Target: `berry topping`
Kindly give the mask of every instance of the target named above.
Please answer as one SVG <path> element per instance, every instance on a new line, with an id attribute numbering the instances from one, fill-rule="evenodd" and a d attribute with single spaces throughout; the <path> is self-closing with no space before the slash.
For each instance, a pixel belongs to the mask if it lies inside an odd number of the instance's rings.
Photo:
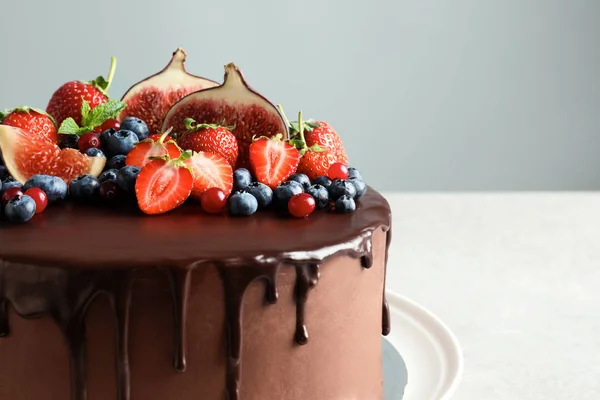
<path id="1" fill-rule="evenodd" d="M 23 186 L 23 190 L 24 192 L 33 187 L 37 187 L 45 192 L 50 203 L 56 202 L 62 200 L 64 200 L 67 194 L 68 187 L 65 181 L 58 177 L 39 174 L 31 177 Z"/>
<path id="2" fill-rule="evenodd" d="M 342 196 L 346 195 L 353 199 L 356 194 L 356 189 L 354 185 L 350 182 L 346 180 L 334 180 L 328 190 L 329 192 L 329 196 L 332 201 L 335 201 Z"/>
<path id="3" fill-rule="evenodd" d="M 0 188 L 0 195 L 2 194 L 8 189 L 12 187 L 16 187 L 21 188 L 22 186 L 22 184 L 20 182 L 12 180 L 8 180 L 8 179 L 1 183 Z"/>
<path id="4" fill-rule="evenodd" d="M 299 160 L 299 154 L 297 149 L 291 145 L 281 140 L 281 135 L 270 138 L 260 138 L 252 143 L 249 150 L 250 154 L 250 164 L 257 180 L 273 188 L 277 187 L 281 183 L 287 180 L 296 170 Z"/>
<path id="5" fill-rule="evenodd" d="M 273 193 L 273 200 L 275 205 L 280 209 L 287 209 L 288 202 L 293 196 L 304 192 L 303 188 L 301 184 L 295 181 L 287 181 L 276 187 Z"/>
<path id="6" fill-rule="evenodd" d="M 120 130 L 128 130 L 136 134 L 139 140 L 143 140 L 149 137 L 149 129 L 146 123 L 142 120 L 138 118 L 134 117 L 126 117 L 121 121 L 120 126 Z"/>
<path id="7" fill-rule="evenodd" d="M 90 148 L 85 151 L 85 154 L 89 156 L 90 157 L 101 157 L 106 158 L 104 154 L 101 149 L 95 148 Z"/>
<path id="8" fill-rule="evenodd" d="M 328 205 L 329 201 L 329 194 L 327 189 L 325 186 L 318 184 L 313 184 L 307 189 L 306 193 L 310 194 L 314 199 L 316 204 L 316 208 L 320 209 L 324 208 Z"/>
<path id="9" fill-rule="evenodd" d="M 126 165 L 126 156 L 124 155 L 116 155 L 109 159 L 106 164 L 106 169 L 114 169 L 118 170 L 122 168 Z"/>
<path id="10" fill-rule="evenodd" d="M 227 203 L 227 197 L 225 193 L 219 188 L 210 188 L 203 192 L 200 199 L 203 210 L 208 213 L 213 214 L 220 213 L 225 207 Z"/>
<path id="11" fill-rule="evenodd" d="M 136 189 L 136 181 L 140 173 L 141 169 L 136 166 L 126 166 L 118 170 L 116 182 L 124 192 L 130 193 L 134 193 Z"/>
<path id="12" fill-rule="evenodd" d="M 335 201 L 335 212 L 338 213 L 349 213 L 355 211 L 356 207 L 356 206 L 355 202 L 351 196 L 347 195 L 344 195 L 340 197 Z"/>
<path id="13" fill-rule="evenodd" d="M 111 118 L 102 123 L 98 128 L 97 126 L 94 130 L 95 133 L 101 133 L 107 130 L 112 129 L 116 131 L 120 129 L 121 125 L 119 121 L 117 119 Z"/>
<path id="14" fill-rule="evenodd" d="M 367 190 L 367 186 L 365 182 L 362 179 L 358 178 L 352 178 L 352 179 L 347 180 L 353 184 L 356 190 L 356 193 L 354 197 L 354 201 L 359 199 L 365 194 Z"/>
<path id="15" fill-rule="evenodd" d="M 329 179 L 334 180 L 339 179 L 344 180 L 348 178 L 349 171 L 346 165 L 341 163 L 333 163 L 329 168 L 328 173 L 327 175 Z"/>
<path id="16" fill-rule="evenodd" d="M 97 134 L 93 133 L 86 133 L 79 137 L 77 144 L 79 149 L 82 153 L 86 153 L 87 150 L 92 148 L 99 149 L 101 146 L 100 140 Z"/>
<path id="17" fill-rule="evenodd" d="M 273 198 L 273 190 L 268 186 L 262 183 L 258 182 L 251 182 L 244 190 L 253 195 L 257 200 L 259 209 L 265 208 L 272 202 Z"/>
<path id="18" fill-rule="evenodd" d="M 76 123 L 80 124 L 82 119 L 81 110 L 83 101 L 87 101 L 91 110 L 99 105 L 105 103 L 108 99 L 107 92 L 113 79 L 116 68 L 116 60 L 113 56 L 111 60 L 111 67 L 107 79 L 100 77 L 87 83 L 76 81 L 67 82 L 58 89 L 52 96 L 46 109 L 49 114 L 53 116 L 59 127 L 63 121 L 68 118 L 73 118 Z"/>
<path id="19" fill-rule="evenodd" d="M 152 139 L 147 139 L 137 144 L 128 154 L 126 160 L 126 164 L 137 166 L 141 168 L 151 161 L 151 157 L 158 157 L 167 155 L 172 159 L 180 157 L 181 150 L 173 140 L 168 140 L 170 131 L 167 131 L 159 137 L 156 141 Z"/>
<path id="20" fill-rule="evenodd" d="M 139 141 L 138 137 L 134 132 L 122 129 L 105 138 L 107 143 L 103 144 L 103 148 L 107 154 L 111 156 L 120 155 L 127 155 L 134 147 Z"/>
<path id="21" fill-rule="evenodd" d="M 304 190 L 306 190 L 310 187 L 311 183 L 311 182 L 307 175 L 300 173 L 296 173 L 292 175 L 291 175 L 288 180 L 290 180 L 295 181 L 299 183 L 303 186 Z"/>
<path id="22" fill-rule="evenodd" d="M 191 168 L 194 176 L 194 183 L 191 197 L 199 201 L 203 192 L 211 188 L 220 188 L 227 196 L 231 193 L 233 185 L 233 173 L 230 164 L 222 157 L 216 154 L 204 152 L 194 153 L 193 156 L 185 161 L 186 165 Z"/>
<path id="23" fill-rule="evenodd" d="M 245 168 L 237 168 L 233 173 L 233 190 L 239 191 L 241 190 L 245 190 L 248 185 L 252 182 L 252 178 L 251 174 L 249 170 Z"/>
<path id="24" fill-rule="evenodd" d="M 69 148 L 74 149 L 79 149 L 78 143 L 79 139 L 79 136 L 75 135 L 60 135 L 58 144 L 61 149 Z"/>
<path id="25" fill-rule="evenodd" d="M 46 208 L 48 204 L 48 198 L 46 194 L 43 190 L 34 187 L 27 190 L 24 194 L 31 197 L 35 201 L 36 209 L 35 213 L 38 214 L 42 213 Z"/>
<path id="26" fill-rule="evenodd" d="M 118 199 L 122 194 L 122 190 L 119 186 L 115 180 L 107 180 L 100 183 L 99 195 L 105 200 L 110 201 L 114 201 Z"/>
<path id="27" fill-rule="evenodd" d="M 328 189 L 331 186 L 332 182 L 333 181 L 326 176 L 320 176 L 313 180 L 314 185 L 315 184 L 318 184 L 323 186 Z"/>
<path id="28" fill-rule="evenodd" d="M 0 123 L 22 129 L 38 137 L 53 143 L 57 143 L 57 130 L 53 118 L 44 111 L 27 107 L 20 107 L 12 110 L 8 110 L 3 113 L 0 113 Z"/>
<path id="29" fill-rule="evenodd" d="M 8 188 L 2 193 L 1 202 L 2 205 L 6 205 L 12 198 L 18 195 L 22 195 L 24 194 L 20 187 L 12 187 Z"/>
<path id="30" fill-rule="evenodd" d="M 184 121 L 187 130 L 178 140 L 180 146 L 185 150 L 191 150 L 195 152 L 208 152 L 220 155 L 225 158 L 233 169 L 236 164 L 238 156 L 238 146 L 236 137 L 230 131 L 235 127 L 215 124 L 197 124 L 195 120 L 188 118 Z"/>
<path id="31" fill-rule="evenodd" d="M 314 211 L 316 205 L 315 200 L 310 194 L 304 193 L 299 194 L 295 195 L 289 200 L 288 205 L 288 210 L 292 216 L 300 218 L 306 217 Z"/>
<path id="32" fill-rule="evenodd" d="M 229 200 L 229 211 L 232 216 L 249 216 L 255 213 L 258 208 L 258 204 L 257 200 L 254 196 L 247 192 L 242 191 L 238 191 L 231 196 Z"/>
<path id="33" fill-rule="evenodd" d="M 100 141 L 101 143 L 101 147 L 105 147 L 109 137 L 115 134 L 119 129 L 109 128 L 109 129 L 102 131 L 102 132 L 99 136 Z"/>
<path id="34" fill-rule="evenodd" d="M 98 179 L 90 175 L 86 174 L 78 177 L 70 182 L 69 187 L 69 192 L 72 197 L 77 200 L 82 201 L 88 201 L 95 198 L 98 194 L 100 187 L 100 183 Z"/>
<path id="35" fill-rule="evenodd" d="M 103 172 L 98 178 L 98 179 L 101 183 L 105 181 L 110 180 L 116 181 L 117 179 L 118 170 L 116 169 L 108 169 Z"/>
<path id="36" fill-rule="evenodd" d="M 355 178 L 363 180 L 361 179 L 363 179 L 359 171 L 359 170 L 354 167 L 348 167 L 348 177 L 345 179 L 351 179 Z"/>
<path id="37" fill-rule="evenodd" d="M 16 223 L 21 223 L 26 222 L 34 216 L 36 212 L 36 202 L 29 196 L 20 194 L 10 199 L 6 206 L 4 212 L 9 221 Z"/>
<path id="38" fill-rule="evenodd" d="M 193 175 L 188 166 L 183 162 L 191 156 L 191 152 L 183 152 L 180 158 L 172 160 L 160 159 L 156 159 L 145 165 L 140 172 L 135 185 L 135 190 L 139 207 L 145 214 L 160 214 L 165 213 L 179 206 L 190 196 L 194 183 Z"/>

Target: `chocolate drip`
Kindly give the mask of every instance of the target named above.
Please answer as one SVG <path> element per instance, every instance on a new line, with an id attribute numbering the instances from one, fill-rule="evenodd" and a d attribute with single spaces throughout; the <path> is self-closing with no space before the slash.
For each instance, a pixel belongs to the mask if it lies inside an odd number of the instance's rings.
<path id="1" fill-rule="evenodd" d="M 116 318 L 116 337 L 117 357 L 116 361 L 117 379 L 117 400 L 130 400 L 130 377 L 129 354 L 128 350 L 129 344 L 129 329 L 131 298 L 131 277 L 129 273 L 120 273 L 115 281 L 115 286 L 111 298 Z"/>
<path id="2" fill-rule="evenodd" d="M 191 279 L 191 268 L 187 268 L 183 270 L 168 270 L 173 298 L 174 341 L 174 368 L 178 371 L 183 372 L 186 368 L 187 346 L 187 310 Z"/>
<path id="3" fill-rule="evenodd" d="M 392 234 L 391 217 L 390 219 L 389 226 L 386 233 L 386 245 L 385 256 L 384 269 L 385 267 L 384 276 L 384 285 L 382 303 L 382 335 L 387 336 L 391 331 L 391 326 L 389 305 L 386 296 L 386 281 L 387 269 L 389 254 L 389 250 L 391 243 L 392 238 Z"/>
<path id="4" fill-rule="evenodd" d="M 238 400 L 241 369 L 242 331 L 243 298 L 246 290 L 251 283 L 258 279 L 264 279 L 268 283 L 265 296 L 268 301 L 273 302 L 277 300 L 277 292 L 275 288 L 276 278 L 279 267 L 279 263 L 273 260 L 257 260 L 249 265 L 239 264 L 228 264 L 220 263 L 216 264 L 223 282 L 225 297 L 227 344 L 226 381 L 227 386 L 226 391 L 228 400 Z"/>
<path id="5" fill-rule="evenodd" d="M 305 308 L 310 290 L 314 288 L 318 282 L 320 275 L 319 264 L 309 264 L 307 265 L 300 265 L 296 266 L 296 272 L 297 276 L 295 289 L 296 309 L 296 328 L 294 337 L 297 344 L 304 345 L 308 343 L 309 337 L 307 328 L 305 322 Z"/>

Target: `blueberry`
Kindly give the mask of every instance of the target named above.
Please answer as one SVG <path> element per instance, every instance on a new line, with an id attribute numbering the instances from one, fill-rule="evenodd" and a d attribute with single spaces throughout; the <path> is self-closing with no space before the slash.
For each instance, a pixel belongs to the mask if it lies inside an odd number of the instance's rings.
<path id="1" fill-rule="evenodd" d="M 273 195 L 273 199 L 274 203 L 278 208 L 287 210 L 289 200 L 295 195 L 299 194 L 304 192 L 303 187 L 301 184 L 295 181 L 288 181 L 284 182 L 275 189 Z"/>
<path id="2" fill-rule="evenodd" d="M 110 129 L 103 131 L 99 136 L 99 137 L 102 147 L 106 146 L 106 144 L 108 140 L 108 138 L 115 134 L 118 131 L 110 127 Z"/>
<path id="3" fill-rule="evenodd" d="M 118 170 L 122 168 L 126 165 L 126 156 L 124 155 L 116 155 L 109 159 L 106 164 L 105 169 L 106 170 L 110 169 L 114 169 Z"/>
<path id="4" fill-rule="evenodd" d="M 32 197 L 25 195 L 18 195 L 14 197 L 6 204 L 4 212 L 9 221 L 17 223 L 21 223 L 26 222 L 32 218 L 35 214 L 36 208 L 36 204 Z"/>
<path id="5" fill-rule="evenodd" d="M 7 189 L 11 187 L 22 187 L 22 184 L 19 182 L 12 179 L 8 179 L 4 181 L 3 181 L 1 185 L 0 186 L 0 195 Z"/>
<path id="6" fill-rule="evenodd" d="M 352 196 L 348 195 L 343 195 L 337 199 L 335 203 L 335 212 L 338 213 L 349 213 L 355 211 L 356 207 L 356 204 Z"/>
<path id="7" fill-rule="evenodd" d="M 241 191 L 236 192 L 230 197 L 228 202 L 229 206 L 229 213 L 233 216 L 249 216 L 253 214 L 257 211 L 258 207 L 258 201 L 254 196 L 247 192 Z"/>
<path id="8" fill-rule="evenodd" d="M 329 194 L 326 187 L 319 184 L 315 184 L 310 186 L 306 192 L 312 196 L 315 200 L 316 208 L 320 209 L 324 208 L 328 205 L 329 199 Z"/>
<path id="9" fill-rule="evenodd" d="M 272 202 L 273 198 L 273 193 L 272 189 L 268 186 L 262 183 L 258 182 L 253 182 L 248 185 L 245 190 L 256 198 L 258 202 L 258 207 L 262 209 L 268 206 Z"/>
<path id="10" fill-rule="evenodd" d="M 10 175 L 7 167 L 3 165 L 0 165 L 0 181 L 3 181 L 7 179 Z"/>
<path id="11" fill-rule="evenodd" d="M 136 166 L 125 166 L 118 171 L 116 180 L 118 185 L 123 191 L 131 193 L 135 193 L 135 185 L 139 171 L 140 173 L 140 168 Z"/>
<path id="12" fill-rule="evenodd" d="M 354 201 L 359 199 L 365 194 L 367 190 L 367 186 L 365 182 L 362 179 L 358 178 L 352 178 L 348 180 L 348 181 L 352 183 L 356 189 L 356 193 L 354 197 Z"/>
<path id="13" fill-rule="evenodd" d="M 149 135 L 149 129 L 146 123 L 142 120 L 138 118 L 132 117 L 127 117 L 121 122 L 120 126 L 121 130 L 128 130 L 136 134 L 140 141 L 146 139 Z"/>
<path id="14" fill-rule="evenodd" d="M 302 188 L 306 191 L 311 185 L 311 182 L 308 176 L 304 174 L 300 173 L 295 173 L 287 180 L 291 181 L 295 181 L 299 183 L 304 187 Z"/>
<path id="15" fill-rule="evenodd" d="M 109 169 L 102 172 L 102 173 L 98 178 L 99 182 L 101 183 L 105 181 L 110 180 L 116 181 L 117 177 L 118 170 L 116 169 Z"/>
<path id="16" fill-rule="evenodd" d="M 78 146 L 79 135 L 72 135 L 68 134 L 70 135 L 59 135 L 59 146 L 61 149 L 68 148 L 79 149 Z"/>
<path id="17" fill-rule="evenodd" d="M 104 153 L 100 149 L 96 148 L 90 148 L 86 150 L 85 154 L 86 154 L 91 157 L 105 157 Z"/>
<path id="18" fill-rule="evenodd" d="M 352 179 L 356 178 L 361 180 L 363 179 L 359 171 L 354 167 L 348 167 L 348 179 Z"/>
<path id="19" fill-rule="evenodd" d="M 330 200 L 335 201 L 340 197 L 344 195 L 349 195 L 352 199 L 356 194 L 356 189 L 353 184 L 347 180 L 343 180 L 337 179 L 332 182 L 330 187 L 328 188 Z"/>
<path id="20" fill-rule="evenodd" d="M 66 183 L 61 178 L 48 175 L 38 174 L 31 177 L 23 186 L 23 190 L 24 192 L 30 188 L 35 187 L 42 189 L 47 196 L 50 203 L 65 199 L 68 188 Z"/>
<path id="21" fill-rule="evenodd" d="M 85 174 L 78 177 L 71 181 L 69 185 L 69 192 L 71 196 L 75 199 L 80 200 L 90 200 L 96 197 L 99 191 L 100 187 L 100 183 L 98 179 L 89 174 Z"/>
<path id="22" fill-rule="evenodd" d="M 252 182 L 252 178 L 251 174 L 248 169 L 243 168 L 239 168 L 234 171 L 233 176 L 233 190 L 244 190 Z"/>
<path id="23" fill-rule="evenodd" d="M 331 185 L 332 184 L 332 180 L 325 176 L 318 176 L 313 182 L 314 184 L 318 184 L 323 186 L 328 189 Z"/>
<path id="24" fill-rule="evenodd" d="M 106 140 L 106 144 L 102 146 L 106 153 L 111 156 L 120 155 L 127 155 L 135 145 L 139 142 L 139 138 L 134 132 L 127 130 L 121 129 L 113 134 L 108 136 Z"/>

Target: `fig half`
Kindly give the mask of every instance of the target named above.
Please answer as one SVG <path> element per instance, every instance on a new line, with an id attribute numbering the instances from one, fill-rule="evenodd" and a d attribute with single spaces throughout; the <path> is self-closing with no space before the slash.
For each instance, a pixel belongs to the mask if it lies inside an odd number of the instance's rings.
<path id="1" fill-rule="evenodd" d="M 119 120 L 129 117 L 139 118 L 146 122 L 149 128 L 150 134 L 159 133 L 164 117 L 169 109 L 179 100 L 188 94 L 203 89 L 218 86 L 217 82 L 201 77 L 189 74 L 185 69 L 186 52 L 179 47 L 173 54 L 171 61 L 162 71 L 137 83 L 126 92 L 121 100 L 128 105 L 119 116 Z"/>
<path id="2" fill-rule="evenodd" d="M 233 63 L 225 65 L 225 72 L 224 83 L 219 86 L 198 91 L 190 94 L 178 101 L 168 112 L 164 119 L 162 129 L 172 128 L 177 135 L 186 132 L 185 119 L 191 118 L 201 123 L 234 126 L 231 132 L 237 137 L 239 153 L 237 167 L 248 166 L 248 149 L 254 138 L 263 137 L 271 137 L 281 133 L 284 140 L 290 139 L 287 124 L 277 108 L 271 102 L 251 88 L 245 80 L 240 69 Z"/>

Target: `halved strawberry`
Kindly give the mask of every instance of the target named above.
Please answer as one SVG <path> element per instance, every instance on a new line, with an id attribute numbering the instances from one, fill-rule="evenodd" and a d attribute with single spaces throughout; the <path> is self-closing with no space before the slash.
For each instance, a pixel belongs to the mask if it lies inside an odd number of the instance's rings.
<path id="1" fill-rule="evenodd" d="M 169 136 L 170 130 L 159 136 L 157 141 L 151 138 L 145 140 L 137 144 L 128 154 L 126 158 L 126 166 L 137 166 L 141 168 L 143 167 L 151 161 L 150 157 L 158 157 L 168 155 L 170 159 L 177 159 L 181 154 L 181 150 L 177 144 L 172 140 L 165 142 L 163 141 Z"/>
<path id="2" fill-rule="evenodd" d="M 203 192 L 211 188 L 220 188 L 228 197 L 231 192 L 233 187 L 233 171 L 230 165 L 224 157 L 216 154 L 205 152 L 193 153 L 193 156 L 184 163 L 192 169 L 194 176 L 194 183 L 191 197 L 199 201 Z"/>
<path id="3" fill-rule="evenodd" d="M 298 150 L 293 146 L 281 140 L 281 135 L 269 138 L 260 138 L 252 143 L 249 149 L 250 157 L 250 164 L 254 174 L 258 181 L 269 186 L 273 189 L 290 177 L 297 169 L 300 157 Z"/>
<path id="4" fill-rule="evenodd" d="M 191 152 L 184 152 L 179 158 L 167 160 L 167 155 L 162 159 L 155 159 L 151 161 L 142 168 L 136 180 L 135 190 L 139 207 L 145 214 L 160 214 L 165 213 L 177 207 L 186 201 L 190 195 L 194 182 L 193 175 L 189 168 L 185 165 L 185 161 L 191 156 Z"/>

